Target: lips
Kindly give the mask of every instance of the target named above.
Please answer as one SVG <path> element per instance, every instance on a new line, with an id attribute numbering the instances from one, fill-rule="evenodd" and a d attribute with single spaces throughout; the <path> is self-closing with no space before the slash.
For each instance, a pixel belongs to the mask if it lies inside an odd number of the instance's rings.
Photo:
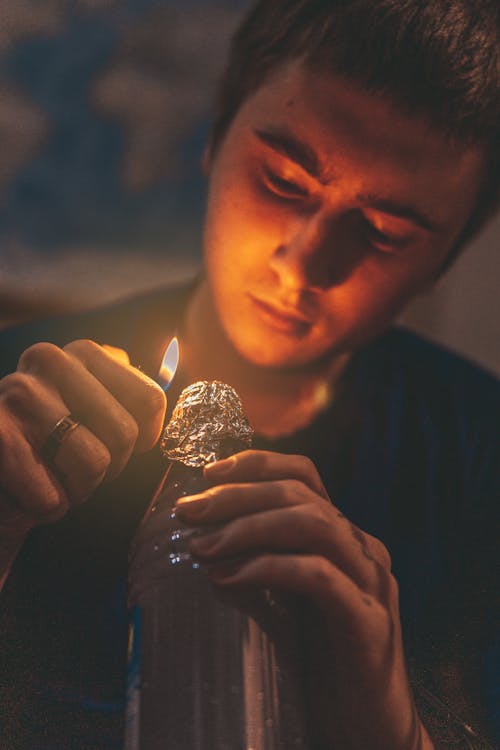
<path id="1" fill-rule="evenodd" d="M 265 323 L 276 330 L 285 333 L 297 335 L 303 335 L 310 327 L 313 322 L 296 311 L 277 307 L 273 304 L 249 294 L 249 296 L 258 314 Z"/>

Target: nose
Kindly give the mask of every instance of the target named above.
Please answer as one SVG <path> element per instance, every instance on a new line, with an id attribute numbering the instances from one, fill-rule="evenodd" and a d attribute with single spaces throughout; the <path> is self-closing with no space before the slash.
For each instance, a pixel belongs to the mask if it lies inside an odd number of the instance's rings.
<path id="1" fill-rule="evenodd" d="M 318 214 L 295 218 L 288 226 L 282 243 L 275 249 L 270 262 L 270 266 L 277 276 L 282 287 L 290 291 L 321 291 L 338 284 L 348 276 L 357 261 L 359 253 L 354 232 L 354 224 L 351 216 L 340 213 L 334 216 L 324 216 Z"/>
<path id="2" fill-rule="evenodd" d="M 329 246 L 332 240 L 329 222 L 319 216 L 312 216 L 294 217 L 287 226 L 285 234 L 281 243 L 275 250 L 271 259 L 270 266 L 277 275 L 282 287 L 291 290 L 302 290 L 314 288 L 325 288 L 330 285 L 329 276 Z"/>

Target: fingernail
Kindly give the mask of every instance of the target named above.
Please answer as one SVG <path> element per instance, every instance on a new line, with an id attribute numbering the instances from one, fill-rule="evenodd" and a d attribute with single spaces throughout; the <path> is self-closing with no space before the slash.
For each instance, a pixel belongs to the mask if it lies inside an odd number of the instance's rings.
<path id="1" fill-rule="evenodd" d="M 206 465 L 204 470 L 206 474 L 210 476 L 215 477 L 223 476 L 229 473 L 233 468 L 235 464 L 236 460 L 234 456 L 214 462 Z"/>
<path id="2" fill-rule="evenodd" d="M 200 519 L 205 514 L 207 505 L 205 499 L 183 498 L 175 504 L 173 511 L 175 518 L 182 520 L 187 519 Z"/>
<path id="3" fill-rule="evenodd" d="M 195 503 L 204 500 L 203 496 L 199 494 L 189 495 L 181 496 L 176 502 L 176 507 L 186 504 L 187 505 L 191 503 Z"/>

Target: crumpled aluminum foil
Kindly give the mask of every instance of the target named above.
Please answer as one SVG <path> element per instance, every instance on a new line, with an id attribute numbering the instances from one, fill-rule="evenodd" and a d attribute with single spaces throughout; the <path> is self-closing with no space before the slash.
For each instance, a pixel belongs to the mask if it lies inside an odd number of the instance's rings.
<path id="1" fill-rule="evenodd" d="M 161 444 L 162 451 L 170 460 L 179 461 L 191 467 L 200 467 L 250 446 L 253 432 L 244 414 L 240 398 L 232 387 L 219 381 L 199 381 L 184 389 L 180 395 L 170 420 L 163 433 Z"/>

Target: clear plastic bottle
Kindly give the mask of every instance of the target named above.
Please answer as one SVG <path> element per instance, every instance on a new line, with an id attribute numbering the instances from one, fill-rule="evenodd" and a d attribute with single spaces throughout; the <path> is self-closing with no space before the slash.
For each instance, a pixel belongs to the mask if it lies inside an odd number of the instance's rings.
<path id="1" fill-rule="evenodd" d="M 172 512 L 177 498 L 204 490 L 203 464 L 247 447 L 251 433 L 234 390 L 223 384 L 200 382 L 183 391 L 163 439 L 164 450 L 172 459 L 133 542 L 130 559 L 129 598 L 132 625 L 129 652 L 129 674 L 125 750 L 288 750 L 308 748 L 302 690 L 299 628 L 292 608 L 274 602 L 267 591 L 258 592 L 238 607 L 222 599 L 202 569 L 189 557 L 186 541 L 199 530 L 182 526 Z"/>

